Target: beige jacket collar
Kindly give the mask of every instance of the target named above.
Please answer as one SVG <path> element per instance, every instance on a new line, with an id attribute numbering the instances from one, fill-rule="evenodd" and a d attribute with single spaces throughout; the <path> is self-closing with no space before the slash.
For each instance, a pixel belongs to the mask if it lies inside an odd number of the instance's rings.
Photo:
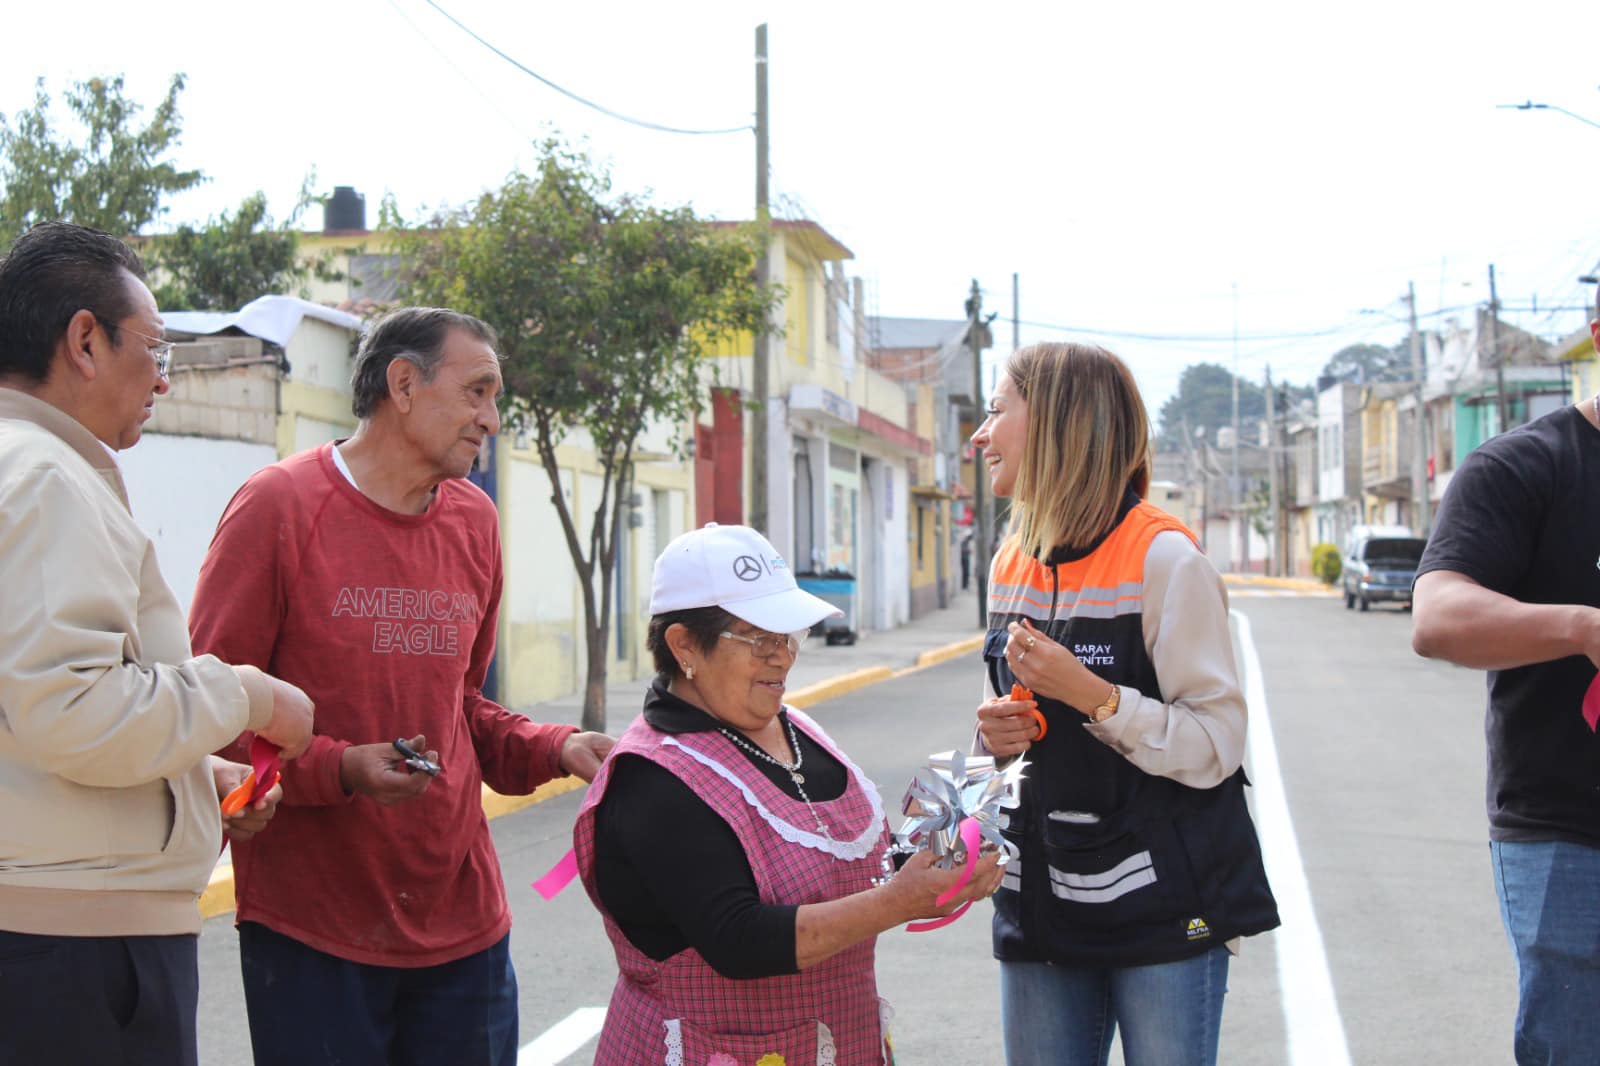
<path id="1" fill-rule="evenodd" d="M 118 466 L 110 450 L 81 423 L 57 407 L 15 388 L 0 386 L 0 419 L 13 419 L 32 423 L 58 437 L 90 465 L 108 485 L 125 507 L 129 506 L 125 486 Z"/>

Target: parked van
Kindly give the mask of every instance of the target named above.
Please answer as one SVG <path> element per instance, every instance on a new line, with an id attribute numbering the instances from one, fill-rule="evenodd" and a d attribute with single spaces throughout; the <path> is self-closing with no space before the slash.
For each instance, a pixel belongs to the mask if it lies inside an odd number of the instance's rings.
<path id="1" fill-rule="evenodd" d="M 1342 581 L 1346 608 L 1367 611 L 1373 602 L 1397 602 L 1406 610 L 1411 608 L 1413 584 L 1426 541 L 1406 526 L 1358 525 L 1352 528 L 1347 538 L 1342 567 Z"/>

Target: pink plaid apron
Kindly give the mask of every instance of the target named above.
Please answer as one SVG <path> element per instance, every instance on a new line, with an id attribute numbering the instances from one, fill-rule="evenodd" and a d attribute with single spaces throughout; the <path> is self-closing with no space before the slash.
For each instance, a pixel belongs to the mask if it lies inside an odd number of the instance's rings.
<path id="1" fill-rule="evenodd" d="M 873 939 L 863 942 L 798 974 L 748 980 L 721 978 L 692 947 L 658 963 L 634 948 L 603 907 L 594 881 L 594 812 L 603 797 L 617 754 L 641 755 L 674 773 L 731 826 L 743 847 L 764 903 L 798 905 L 823 902 L 866 890 L 880 873 L 889 833 L 876 788 L 809 717 L 791 708 L 787 712 L 795 726 L 832 753 L 849 770 L 846 791 L 836 800 L 815 804 L 833 839 L 820 835 L 805 804 L 779 791 L 726 737 L 715 731 L 668 736 L 650 727 L 641 715 L 625 733 L 591 785 L 575 824 L 575 846 L 582 882 L 601 913 L 620 968 L 595 1060 L 597 1066 L 858 1066 L 886 1063 L 887 1006 L 876 995 Z"/>

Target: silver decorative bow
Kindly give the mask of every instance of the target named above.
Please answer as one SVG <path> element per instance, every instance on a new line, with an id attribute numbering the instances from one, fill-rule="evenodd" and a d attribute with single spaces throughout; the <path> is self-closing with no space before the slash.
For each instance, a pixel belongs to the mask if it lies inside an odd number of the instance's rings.
<path id="1" fill-rule="evenodd" d="M 918 772 L 905 794 L 901 810 L 909 817 L 895 837 L 895 850 L 905 854 L 931 847 L 941 867 L 952 868 L 967 861 L 958 830 L 968 816 L 978 821 L 983 842 L 980 851 L 987 852 L 991 847 L 1000 853 L 1001 865 L 1020 854 L 1018 848 L 1001 834 L 1002 810 L 1016 808 L 1025 761 L 1018 757 L 1003 770 L 997 769 L 992 756 L 970 756 L 954 750 L 929 756 L 928 768 Z"/>

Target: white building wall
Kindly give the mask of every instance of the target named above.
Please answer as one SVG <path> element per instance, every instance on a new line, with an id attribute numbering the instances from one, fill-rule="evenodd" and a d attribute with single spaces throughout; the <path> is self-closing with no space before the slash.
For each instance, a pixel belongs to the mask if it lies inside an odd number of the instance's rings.
<path id="1" fill-rule="evenodd" d="M 506 509 L 506 583 L 502 607 L 514 623 L 559 623 L 571 620 L 576 599 L 576 581 L 559 515 L 550 501 L 551 488 L 547 472 L 535 461 L 516 460 L 508 464 L 510 486 L 500 493 L 499 506 Z M 570 471 L 562 470 L 562 491 L 571 505 Z"/>
<path id="2" fill-rule="evenodd" d="M 294 452 L 300 452 L 339 439 L 349 437 L 353 432 L 348 426 L 299 415 L 294 422 Z"/>
<path id="3" fill-rule="evenodd" d="M 910 544 L 909 539 L 910 475 L 903 461 L 886 460 L 877 467 L 881 485 L 877 498 L 880 510 L 885 512 L 878 525 L 868 533 L 870 537 L 880 540 L 882 545 L 879 573 L 880 587 L 878 628 L 890 628 L 910 621 Z"/>
<path id="4" fill-rule="evenodd" d="M 146 433 L 136 446 L 117 455 L 134 518 L 155 543 L 160 569 L 185 610 L 190 605 L 202 561 L 223 511 L 239 487 L 252 473 L 276 461 L 276 449 L 268 444 Z"/>
<path id="5" fill-rule="evenodd" d="M 349 393 L 351 372 L 353 368 L 352 335 L 349 330 L 311 317 L 302 318 L 285 349 L 285 357 L 290 364 L 289 379 Z"/>

